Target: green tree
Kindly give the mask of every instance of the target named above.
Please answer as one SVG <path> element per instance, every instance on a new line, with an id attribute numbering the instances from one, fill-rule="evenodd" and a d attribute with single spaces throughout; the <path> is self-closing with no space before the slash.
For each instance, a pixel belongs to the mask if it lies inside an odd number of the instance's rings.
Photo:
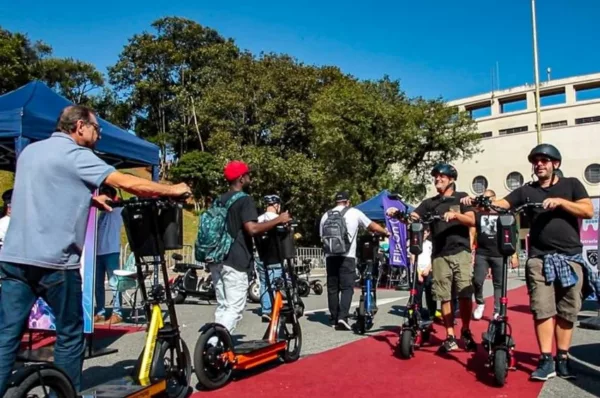
<path id="1" fill-rule="evenodd" d="M 17 89 L 33 80 L 42 76 L 41 62 L 52 53 L 52 48 L 48 45 L 40 41 L 32 42 L 26 35 L 19 33 L 13 33 L 0 27 L 0 94 Z"/>
<path id="2" fill-rule="evenodd" d="M 409 99 L 400 89 L 399 82 L 384 78 L 378 81 L 339 80 L 322 91 L 311 112 L 311 120 L 315 128 L 314 151 L 323 162 L 328 179 L 328 185 L 350 190 L 356 200 L 364 200 L 385 188 L 397 191 L 409 199 L 417 199 L 424 194 L 423 187 L 428 178 L 428 171 L 434 163 L 441 160 L 448 161 L 468 158 L 477 151 L 478 136 L 475 130 L 473 121 L 455 108 L 447 106 L 442 100 Z"/>
<path id="3" fill-rule="evenodd" d="M 185 182 L 191 187 L 195 202 L 196 211 L 200 210 L 208 201 L 207 199 L 216 195 L 226 188 L 222 176 L 222 169 L 213 155 L 207 152 L 203 152 L 196 150 L 184 154 L 171 169 L 171 174 L 173 182 Z"/>
<path id="4" fill-rule="evenodd" d="M 53 89 L 71 101 L 78 104 L 91 104 L 90 93 L 104 86 L 105 82 L 102 73 L 98 71 L 94 65 L 70 58 L 49 58 L 43 60 L 40 65 L 41 78 Z"/>

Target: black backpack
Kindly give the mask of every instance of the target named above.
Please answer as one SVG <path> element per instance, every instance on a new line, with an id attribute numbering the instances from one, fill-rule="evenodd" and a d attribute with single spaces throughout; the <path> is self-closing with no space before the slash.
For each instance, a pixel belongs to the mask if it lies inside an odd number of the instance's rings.
<path id="1" fill-rule="evenodd" d="M 327 218 L 322 229 L 322 238 L 324 245 L 324 253 L 331 255 L 344 255 L 349 251 L 351 243 L 344 215 L 349 210 L 348 206 L 341 211 L 331 210 L 327 212 Z"/>

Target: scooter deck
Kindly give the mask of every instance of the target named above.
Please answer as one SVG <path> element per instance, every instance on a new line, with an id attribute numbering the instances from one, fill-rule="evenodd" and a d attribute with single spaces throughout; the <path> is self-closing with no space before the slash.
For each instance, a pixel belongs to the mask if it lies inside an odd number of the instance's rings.
<path id="1" fill-rule="evenodd" d="M 164 393 L 167 387 L 166 380 L 162 379 L 152 380 L 151 384 L 147 386 L 142 386 L 138 384 L 130 377 L 122 377 L 124 378 L 115 379 L 101 385 L 93 387 L 78 394 L 82 398 L 124 398 L 147 397 L 152 397 Z"/>
<path id="2" fill-rule="evenodd" d="M 286 342 L 286 340 L 279 340 L 274 343 L 271 343 L 265 340 L 252 340 L 244 342 L 234 346 L 233 350 L 236 355 L 247 355 L 252 353 L 256 351 L 279 345 Z"/>

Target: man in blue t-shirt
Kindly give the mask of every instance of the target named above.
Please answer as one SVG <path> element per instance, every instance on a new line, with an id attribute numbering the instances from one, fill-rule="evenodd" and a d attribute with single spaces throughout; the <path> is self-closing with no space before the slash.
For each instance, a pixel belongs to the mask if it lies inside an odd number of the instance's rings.
<path id="1" fill-rule="evenodd" d="M 18 158 L 11 207 L 11 220 L 0 256 L 0 275 L 2 279 L 2 297 L 0 301 L 0 396 L 4 396 L 30 310 L 39 296 L 47 302 L 56 318 L 57 332 L 54 354 L 54 364 L 65 371 L 78 392 L 80 388 L 84 348 L 82 294 L 80 264 L 89 210 L 92 205 L 111 212 L 105 195 L 93 197 L 93 192 L 104 183 L 139 196 L 152 196 L 157 195 L 179 197 L 191 191 L 186 184 L 164 185 L 118 172 L 96 156 L 92 149 L 100 138 L 101 130 L 94 111 L 82 106 L 68 106 L 60 114 L 55 132 L 47 139 L 33 143 L 26 147 Z"/>

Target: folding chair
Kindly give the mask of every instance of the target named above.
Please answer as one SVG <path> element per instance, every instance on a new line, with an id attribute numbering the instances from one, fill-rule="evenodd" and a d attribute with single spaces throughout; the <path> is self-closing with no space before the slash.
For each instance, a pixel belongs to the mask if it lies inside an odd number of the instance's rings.
<path id="1" fill-rule="evenodd" d="M 120 270 L 115 270 L 114 275 L 114 289 L 116 290 L 116 294 L 121 294 L 123 303 L 131 307 L 131 312 L 129 318 L 137 321 L 140 317 L 140 309 L 144 315 L 144 308 L 143 303 L 137 303 L 137 299 L 140 288 L 137 278 L 137 274 L 134 255 L 132 252 L 128 257 L 125 263 Z M 144 275 L 145 282 L 150 273 Z"/>

